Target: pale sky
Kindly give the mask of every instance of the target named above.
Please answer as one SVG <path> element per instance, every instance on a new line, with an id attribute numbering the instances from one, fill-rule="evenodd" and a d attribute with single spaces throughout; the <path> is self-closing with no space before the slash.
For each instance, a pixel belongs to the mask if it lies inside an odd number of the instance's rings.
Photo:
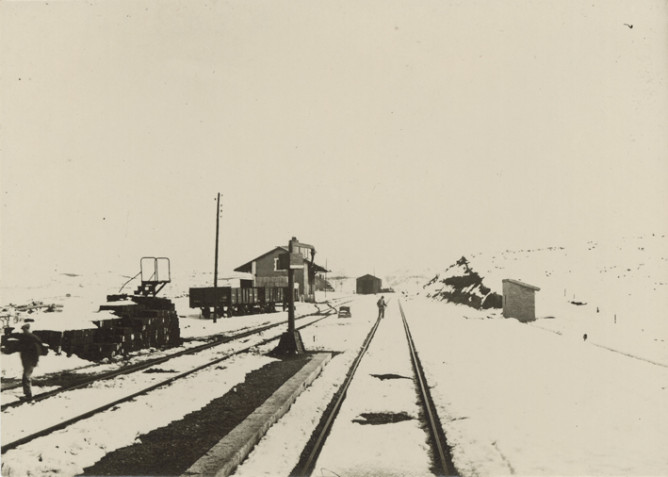
<path id="1" fill-rule="evenodd" d="M 221 275 L 293 237 L 316 246 L 318 262 L 354 275 L 389 273 L 400 267 L 446 266 L 460 256 L 481 249 L 543 247 L 579 240 L 667 231 L 668 225 L 668 4 L 665 0 L 547 1 L 215 1 L 0 1 L 2 249 L 1 276 L 5 284 L 44 274 L 114 269 L 134 275 L 142 256 L 169 256 L 174 271 L 213 270 L 216 193 L 223 193 L 220 260 Z"/>

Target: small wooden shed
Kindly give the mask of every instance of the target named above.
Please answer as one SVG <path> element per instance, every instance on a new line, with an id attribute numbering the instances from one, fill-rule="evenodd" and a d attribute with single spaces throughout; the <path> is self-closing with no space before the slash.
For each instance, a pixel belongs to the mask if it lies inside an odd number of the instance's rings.
<path id="1" fill-rule="evenodd" d="M 382 281 L 381 279 L 369 274 L 363 276 L 356 279 L 356 294 L 374 294 L 380 292 L 382 285 Z"/>
<path id="2" fill-rule="evenodd" d="M 540 288 L 532 285 L 527 284 L 517 280 L 509 279 L 502 279 L 503 293 L 503 316 L 507 318 L 511 317 L 517 319 L 522 322 L 534 321 L 536 319 L 535 312 L 535 292 L 540 290 Z"/>

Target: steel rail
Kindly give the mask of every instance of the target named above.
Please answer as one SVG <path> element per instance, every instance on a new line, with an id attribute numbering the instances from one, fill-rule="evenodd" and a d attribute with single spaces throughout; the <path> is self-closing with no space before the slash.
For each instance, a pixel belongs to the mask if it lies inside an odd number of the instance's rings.
<path id="1" fill-rule="evenodd" d="M 404 312 L 401 302 L 398 300 L 399 306 L 404 328 L 409 346 L 412 363 L 416 377 L 421 399 L 426 416 L 433 448 L 435 452 L 437 470 L 442 473 L 441 475 L 458 475 L 454 467 L 447 442 L 438 417 L 437 411 L 431 397 L 427 383 Z"/>
<path id="2" fill-rule="evenodd" d="M 280 335 L 275 337 L 269 338 L 241 349 L 189 370 L 152 385 L 148 387 L 86 412 L 11 442 L 2 444 L 0 454 L 2 454 L 19 446 L 27 443 L 37 438 L 42 437 L 67 427 L 72 424 L 87 418 L 142 395 L 206 368 L 217 364 L 234 356 L 248 351 L 253 348 L 264 345 L 276 340 L 280 339 Z M 314 321 L 297 328 L 299 330 L 312 325 L 331 316 L 334 313 L 328 313 L 322 317 Z"/>
<path id="3" fill-rule="evenodd" d="M 333 406 L 330 410 L 318 434 L 311 450 L 302 466 L 297 471 L 290 474 L 297 476 L 310 476 L 313 472 L 316 463 L 335 418 L 338 414 L 346 395 L 348 389 L 356 371 L 371 342 L 380 323 L 380 318 L 378 318 L 366 338 L 356 358 L 351 366 L 347 376 L 339 390 Z"/>
<path id="4" fill-rule="evenodd" d="M 92 377 L 82 379 L 70 385 L 57 388 L 53 390 L 37 394 L 33 398 L 31 402 L 37 402 L 54 396 L 63 392 L 74 390 L 87 386 L 93 383 L 140 371 L 179 357 L 200 352 L 217 346 L 248 337 L 285 324 L 288 320 L 261 326 L 236 334 L 228 336 L 217 336 L 213 341 L 158 358 L 154 358 L 143 362 L 130 365 Z M 0 411 L 10 408 L 17 407 L 27 402 L 20 400 L 0 405 Z M 320 312 L 303 315 L 296 318 L 300 320 L 320 314 Z M 14 386 L 6 387 L 3 391 L 16 388 L 22 385 L 18 383 Z"/>

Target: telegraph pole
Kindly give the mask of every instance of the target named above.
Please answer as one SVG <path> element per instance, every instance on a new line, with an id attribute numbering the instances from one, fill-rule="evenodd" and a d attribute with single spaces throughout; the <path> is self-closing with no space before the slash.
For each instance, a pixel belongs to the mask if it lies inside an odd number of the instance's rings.
<path id="1" fill-rule="evenodd" d="M 325 299 L 326 301 L 328 284 L 327 280 L 328 264 L 327 258 L 326 261 L 325 270 L 325 274 L 324 293 Z"/>
<path id="2" fill-rule="evenodd" d="M 217 291 L 218 269 L 219 242 L 219 229 L 221 209 L 220 208 L 220 202 L 221 194 L 219 193 L 217 194 L 216 221 L 216 227 L 215 250 L 214 279 L 214 294 L 216 306 L 214 306 L 213 317 L 213 322 L 216 323 L 217 321 L 217 309 L 218 295 Z"/>
<path id="3" fill-rule="evenodd" d="M 294 270 L 291 265 L 288 265 L 288 290 L 289 294 L 288 309 L 288 334 L 294 337 L 295 329 L 295 315 L 294 311 L 295 307 L 294 302 Z M 294 249 L 293 244 L 293 240 L 290 240 L 289 243 L 288 252 L 291 258 Z"/>

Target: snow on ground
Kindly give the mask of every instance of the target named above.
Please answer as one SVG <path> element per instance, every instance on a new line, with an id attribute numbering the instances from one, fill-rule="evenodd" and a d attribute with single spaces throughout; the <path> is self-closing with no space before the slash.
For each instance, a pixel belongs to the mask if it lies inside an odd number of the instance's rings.
<path id="1" fill-rule="evenodd" d="M 236 384 L 243 381 L 246 374 L 273 360 L 255 353 L 242 357 L 236 357 L 213 369 L 208 369 L 119 407 L 78 423 L 51 436 L 47 436 L 8 452 L 2 456 L 2 476 L 75 475 L 110 451 L 133 443 L 139 436 L 179 418 L 205 405 L 211 400 L 221 396 Z M 287 320 L 286 312 L 218 319 L 216 323 L 200 318 L 198 310 L 189 310 L 187 300 L 182 295 L 173 299 L 180 317 L 181 336 L 193 340 L 180 347 L 163 350 L 149 349 L 132 353 L 130 359 L 97 364 L 73 356 L 57 355 L 53 351 L 41 358 L 34 377 L 62 371 L 75 371 L 82 374 L 104 372 L 151 357 L 158 357 L 200 344 L 202 339 L 219 334 L 233 334 L 258 326 Z M 109 396 L 120 389 L 115 389 L 115 381 L 106 381 L 95 387 L 73 391 L 42 402 L 7 410 L 2 413 L 2 442 L 9 442 L 44 425 L 49 421 L 59 422 L 74 414 L 109 401 Z M 92 327 L 92 320 L 98 319 L 102 313 L 97 313 L 100 304 L 105 302 L 106 294 L 119 292 L 96 287 L 88 298 L 68 296 L 46 286 L 29 288 L 22 293 L 12 290 L 15 297 L 27 297 L 25 301 L 7 302 L 19 304 L 34 301 L 63 303 L 63 311 L 56 313 L 36 312 L 20 316 L 19 325 L 27 317 L 33 320 L 33 329 L 67 329 Z M 0 356 L 1 376 L 20 378 L 22 370 L 18 354 Z M 129 388 L 138 390 L 148 385 L 147 380 L 156 379 L 160 374 L 139 374 L 121 378 L 125 392 Z M 201 359 L 200 355 L 184 357 L 164 364 L 170 372 L 183 371 Z M 318 307 L 307 303 L 296 303 L 296 317 L 316 312 Z M 11 402 L 23 394 L 20 387 L 2 392 L 2 403 Z M 253 345 L 247 339 L 242 342 L 225 346 L 225 352 Z M 33 393 L 45 392 L 53 388 L 33 386 Z M 274 331 L 277 335 L 285 330 L 280 326 Z M 218 355 L 221 351 L 216 348 L 210 352 Z M 268 337 L 271 333 L 266 331 L 260 339 Z"/>
<path id="2" fill-rule="evenodd" d="M 467 310 L 461 306 L 415 299 L 404 306 L 449 443 L 453 447 L 455 464 L 462 475 L 496 475 L 500 474 L 543 475 L 666 475 L 668 471 L 668 435 L 665 431 L 668 424 L 668 360 L 655 364 L 602 348 L 589 341 L 546 331 L 536 326 L 486 313 Z M 634 353 L 642 358 L 642 348 Z"/>
<path id="3" fill-rule="evenodd" d="M 64 430 L 9 451 L 2 458 L 2 476 L 75 475 L 96 462 L 107 453 L 135 442 L 139 436 L 183 417 L 188 413 L 201 408 L 213 399 L 223 395 L 236 384 L 244 381 L 246 374 L 274 360 L 253 349 L 254 343 L 283 332 L 285 328 L 280 326 L 257 337 L 227 344 L 196 355 L 184 356 L 155 367 L 164 373 L 137 373 L 98 383 L 93 386 L 68 392 L 45 401 L 6 410 L 2 414 L 2 442 L 10 442 L 45 426 L 63 421 L 71 416 L 106 403 L 118 396 L 145 388 L 157 380 L 193 368 L 208 358 L 217 358 L 241 348 L 251 348 L 250 354 L 234 357 L 220 365 L 209 368 L 119 406 L 69 427 Z M 194 317 L 181 319 L 182 328 L 188 329 L 191 336 L 210 336 L 217 333 L 236 332 L 255 326 L 285 320 L 285 312 L 221 319 L 214 324 L 212 320 L 202 320 Z M 56 361 L 63 366 L 59 371 L 70 370 L 68 359 L 79 365 L 81 360 L 48 354 L 41 362 L 49 363 L 45 368 L 54 369 Z M 144 359 L 148 356 L 157 357 L 181 349 L 175 348 L 166 351 L 147 350 L 134 354 L 130 362 Z M 121 362 L 88 366 L 84 372 L 102 372 L 123 364 Z M 313 304 L 297 303 L 297 316 L 313 312 L 317 309 Z M 3 392 L 3 402 L 9 401 L 22 393 L 19 389 Z M 20 362 L 18 355 L 3 356 L 3 367 L 6 361 Z M 38 393 L 49 389 L 35 387 L 34 392 Z M 20 364 L 15 368 L 20 373 Z"/>
<path id="4" fill-rule="evenodd" d="M 61 274 L 62 283 L 55 279 L 36 286 L 28 287 L 2 287 L 3 308 L 10 310 L 11 318 L 10 326 L 15 327 L 14 332 L 20 332 L 20 327 L 26 320 L 30 320 L 32 330 L 60 330 L 96 328 L 94 321 L 119 318 L 109 311 L 99 311 L 99 307 L 106 302 L 107 295 L 118 293 L 122 285 L 128 278 L 109 273 L 87 277 L 70 274 Z M 215 323 L 209 319 L 202 319 L 199 310 L 189 308 L 186 285 L 171 283 L 158 296 L 164 296 L 171 299 L 180 318 L 180 333 L 182 338 L 189 339 L 205 338 L 221 333 L 230 333 L 244 330 L 249 328 L 287 319 L 287 312 L 236 317 L 220 319 Z M 46 357 L 41 358 L 33 376 L 37 377 L 65 370 L 76 370 L 90 368 L 92 363 L 74 356 L 68 357 L 50 350 Z M 0 369 L 3 378 L 21 377 L 22 369 L 18 354 L 4 355 L 0 356 Z M 47 304 L 56 303 L 62 305 L 62 312 L 48 312 L 40 310 L 29 313 L 16 311 L 14 305 L 27 304 L 36 301 Z M 296 303 L 296 316 L 316 312 L 317 308 L 307 303 Z M 135 280 L 121 291 L 130 292 L 137 286 Z M 131 354 L 132 357 L 144 355 L 149 351 L 144 350 Z M 190 277 L 192 283 L 202 286 L 202 280 Z M 88 372 L 98 372 L 103 369 L 99 366 L 95 366 Z M 91 283 L 86 283 L 86 277 Z M 155 355 L 155 350 L 149 350 Z"/>
<path id="5" fill-rule="evenodd" d="M 536 294 L 536 321 L 525 325 L 502 317 L 500 310 L 484 311 L 416 298 L 404 305 L 431 384 L 458 468 L 463 475 L 517 474 L 546 475 L 668 475 L 668 434 L 664 433 L 668 422 L 668 332 L 668 241 L 665 236 L 646 235 L 601 243 L 591 242 L 560 247 L 470 255 L 471 266 L 494 291 L 501 292 L 501 279 L 514 278 L 541 287 Z"/>
<path id="6" fill-rule="evenodd" d="M 668 308 L 668 237 L 648 235 L 644 237 L 625 238 L 604 243 L 592 242 L 530 251 L 508 252 L 475 256 L 470 260 L 485 279 L 486 284 L 497 284 L 500 290 L 502 278 L 515 278 L 538 286 L 542 289 L 536 293 L 536 325 L 579 340 L 586 334 L 588 341 L 632 355 L 642 354 L 643 359 L 664 363 L 668 362 L 668 320 L 665 313 Z"/>
<path id="7" fill-rule="evenodd" d="M 214 324 L 212 320 L 202 319 L 197 315 L 180 316 L 181 337 L 192 341 L 184 342 L 183 346 L 162 350 L 152 348 L 131 353 L 127 360 L 120 357 L 115 361 L 99 363 L 94 363 L 79 358 L 73 355 L 68 357 L 63 353 L 59 355 L 50 350 L 47 356 L 41 358 L 33 374 L 34 378 L 43 377 L 49 374 L 65 371 L 76 373 L 82 375 L 112 371 L 127 364 L 131 364 L 151 358 L 157 358 L 202 344 L 204 339 L 219 334 L 229 335 L 239 333 L 251 328 L 287 320 L 287 312 L 276 312 L 276 313 L 234 317 L 230 318 L 220 319 Z M 3 378 L 11 378 L 20 379 L 22 374 L 22 367 L 19 354 L 15 353 L 10 355 L 0 354 L 0 366 Z M 22 396 L 22 389 L 19 387 L 2 392 L 2 402 L 7 403 L 15 400 Z M 312 304 L 306 303 L 296 303 L 296 317 L 316 312 L 317 308 Z M 33 393 L 46 392 L 51 388 L 42 388 L 34 385 Z"/>
<path id="8" fill-rule="evenodd" d="M 346 398 L 328 436 L 327 441 L 315 465 L 316 472 L 324 468 L 335 475 L 377 476 L 431 475 L 428 440 L 428 432 L 421 427 L 420 414 L 421 410 L 412 378 L 414 373 L 409 358 L 409 349 L 396 300 L 390 300 L 385 318 L 381 320 L 375 336 L 362 360 L 346 393 Z M 387 413 L 407 418 L 391 424 L 364 424 L 364 415 L 381 416 Z M 365 304 L 371 303 L 371 309 L 364 312 L 371 316 L 377 315 L 374 305 L 376 296 L 366 297 Z M 380 379 L 379 376 L 399 375 L 396 379 Z"/>
<path id="9" fill-rule="evenodd" d="M 301 331 L 302 340 L 309 351 L 331 351 L 336 352 L 319 377 L 297 399 L 287 414 L 272 426 L 247 458 L 236 470 L 234 475 L 251 477 L 289 475 L 298 462 L 300 455 L 333 395 L 337 392 L 376 318 L 375 299 L 371 296 L 357 296 L 351 306 L 352 318 L 333 318 L 320 322 L 317 328 L 311 326 Z"/>
<path id="10" fill-rule="evenodd" d="M 541 288 L 536 297 L 536 317 L 549 317 L 559 313 L 559 320 L 574 323 L 586 316 L 608 324 L 614 324 L 628 332 L 646 333 L 657 339 L 665 339 L 668 335 L 668 320 L 663 319 L 668 301 L 668 237 L 647 235 L 643 237 L 632 237 L 602 242 L 575 243 L 568 246 L 472 255 L 469 259 L 473 268 L 485 278 L 485 284 L 497 292 L 501 292 L 501 280 L 505 278 L 517 279 Z"/>
<path id="11" fill-rule="evenodd" d="M 479 311 L 462 306 L 426 300 L 413 273 L 403 283 L 395 277 L 396 297 L 402 297 L 406 313 L 459 471 L 465 476 L 492 475 L 668 475 L 668 405 L 668 356 L 665 311 L 668 307 L 667 238 L 649 236 L 609 242 L 466 256 L 491 289 L 500 293 L 502 278 L 518 279 L 542 288 L 536 295 L 537 321 L 525 325 L 502 317 L 499 310 Z M 298 399 L 289 412 L 270 431 L 237 471 L 238 475 L 288 475 L 321 415 L 340 383 L 375 318 L 375 298 L 359 296 L 352 301 L 353 319 L 330 318 L 301 334 L 308 350 L 339 350 L 316 381 Z M 138 435 L 161 423 L 143 425 L 143 419 L 117 411 L 104 413 L 87 430 L 72 428 L 57 437 L 58 445 L 67 447 L 72 454 L 87 453 L 82 443 L 95 441 L 88 461 L 117 446 L 116 439 L 126 442 L 130 437 L 98 429 L 116 429 L 119 422 L 140 422 L 129 434 Z M 209 322 L 179 304 L 183 336 L 205 336 L 226 328 L 251 326 L 251 321 L 269 319 L 262 315 Z M 159 407 L 193 399 L 207 383 L 191 381 L 177 394 L 161 399 L 151 397 L 146 405 Z M 14 462 L 24 462 L 51 447 L 40 440 L 38 445 L 20 457 Z M 160 418 L 177 419 L 182 411 L 166 407 Z M 63 475 L 72 475 L 81 464 L 63 464 Z M 442 270 L 459 258 L 462 253 L 442 259 Z M 49 473 L 45 466 L 58 459 L 43 456 L 42 473 Z M 18 356 L 2 356 L 3 373 L 8 361 L 18 361 Z M 40 364 L 40 368 L 58 357 L 50 353 Z M 171 293 L 183 303 L 182 288 Z M 29 299 L 41 299 L 37 293 L 30 293 Z M 407 296 L 408 288 L 421 294 Z M 195 401 L 188 408 L 203 405 Z M 29 475 L 19 469 L 17 475 Z"/>
<path id="12" fill-rule="evenodd" d="M 503 318 L 499 312 L 478 311 L 465 307 L 415 297 L 403 303 L 448 441 L 452 445 L 455 464 L 462 476 L 505 475 L 666 475 L 668 471 L 668 435 L 664 432 L 668 425 L 668 358 L 658 365 L 646 360 L 641 342 L 632 357 L 572 335 L 560 335 L 541 328 L 538 323 L 522 324 L 516 320 Z M 299 397 L 289 413 L 274 426 L 234 475 L 287 475 L 296 463 L 303 446 L 350 364 L 359 345 L 357 341 L 339 343 L 348 350 L 333 359 L 316 382 Z M 348 463 L 388 459 L 408 444 L 398 438 L 384 455 L 374 455 L 363 445 L 347 447 Z M 370 327 L 375 314 L 372 297 L 359 297 L 351 305 L 359 311 L 354 317 Z M 346 404 L 351 407 L 363 405 L 364 393 L 348 393 L 345 399 L 361 401 Z M 334 475 L 328 465 L 316 470 L 316 475 Z M 342 474 L 335 469 L 337 475 L 360 475 L 350 469 Z"/>
<path id="13" fill-rule="evenodd" d="M 508 475 L 668 475 L 668 405 L 668 349 L 665 341 L 666 275 L 666 237 L 648 237 L 644 239 L 625 239 L 605 246 L 592 243 L 579 246 L 472 256 L 471 261 L 490 287 L 496 281 L 500 293 L 502 278 L 516 278 L 542 287 L 536 298 L 539 319 L 527 325 L 502 317 L 500 310 L 481 311 L 400 293 L 418 349 L 458 469 L 462 476 Z M 327 389 L 332 395 L 336 387 L 329 381 L 345 374 L 345 355 L 351 361 L 358 342 L 349 342 L 348 350 L 328 364 L 321 377 L 296 401 L 290 413 L 275 425 L 237 471 L 237 475 L 286 475 L 295 464 L 309 432 L 327 403 Z M 352 304 L 355 318 L 369 323 L 376 316 L 371 297 L 357 297 Z M 415 286 L 415 274 L 403 282 L 396 281 L 398 292 Z M 333 475 L 326 469 L 316 469 L 316 475 Z M 278 455 L 282 465 L 275 467 Z M 572 301 L 588 302 L 577 306 Z M 616 323 L 613 310 L 619 311 Z"/>
<path id="14" fill-rule="evenodd" d="M 111 451 L 137 442 L 138 438 L 151 430 L 163 427 L 193 411 L 200 409 L 214 399 L 223 395 L 235 385 L 244 380 L 246 374 L 274 360 L 264 356 L 248 354 L 232 358 L 223 366 L 214 366 L 175 382 L 170 385 L 74 424 L 65 429 L 26 444 L 4 454 L 2 460 L 2 476 L 17 477 L 52 475 L 69 476 L 76 475 Z M 93 396 L 74 396 L 69 393 L 48 400 L 38 406 L 25 406 L 45 411 L 47 405 L 51 414 L 62 414 L 63 409 L 80 408 L 81 402 L 90 403 L 97 399 Z M 20 409 L 12 411 L 23 414 L 23 419 L 38 420 L 33 411 Z M 103 401 L 109 390 L 99 386 L 94 392 Z M 91 390 L 83 390 L 86 394 L 91 394 Z"/>

